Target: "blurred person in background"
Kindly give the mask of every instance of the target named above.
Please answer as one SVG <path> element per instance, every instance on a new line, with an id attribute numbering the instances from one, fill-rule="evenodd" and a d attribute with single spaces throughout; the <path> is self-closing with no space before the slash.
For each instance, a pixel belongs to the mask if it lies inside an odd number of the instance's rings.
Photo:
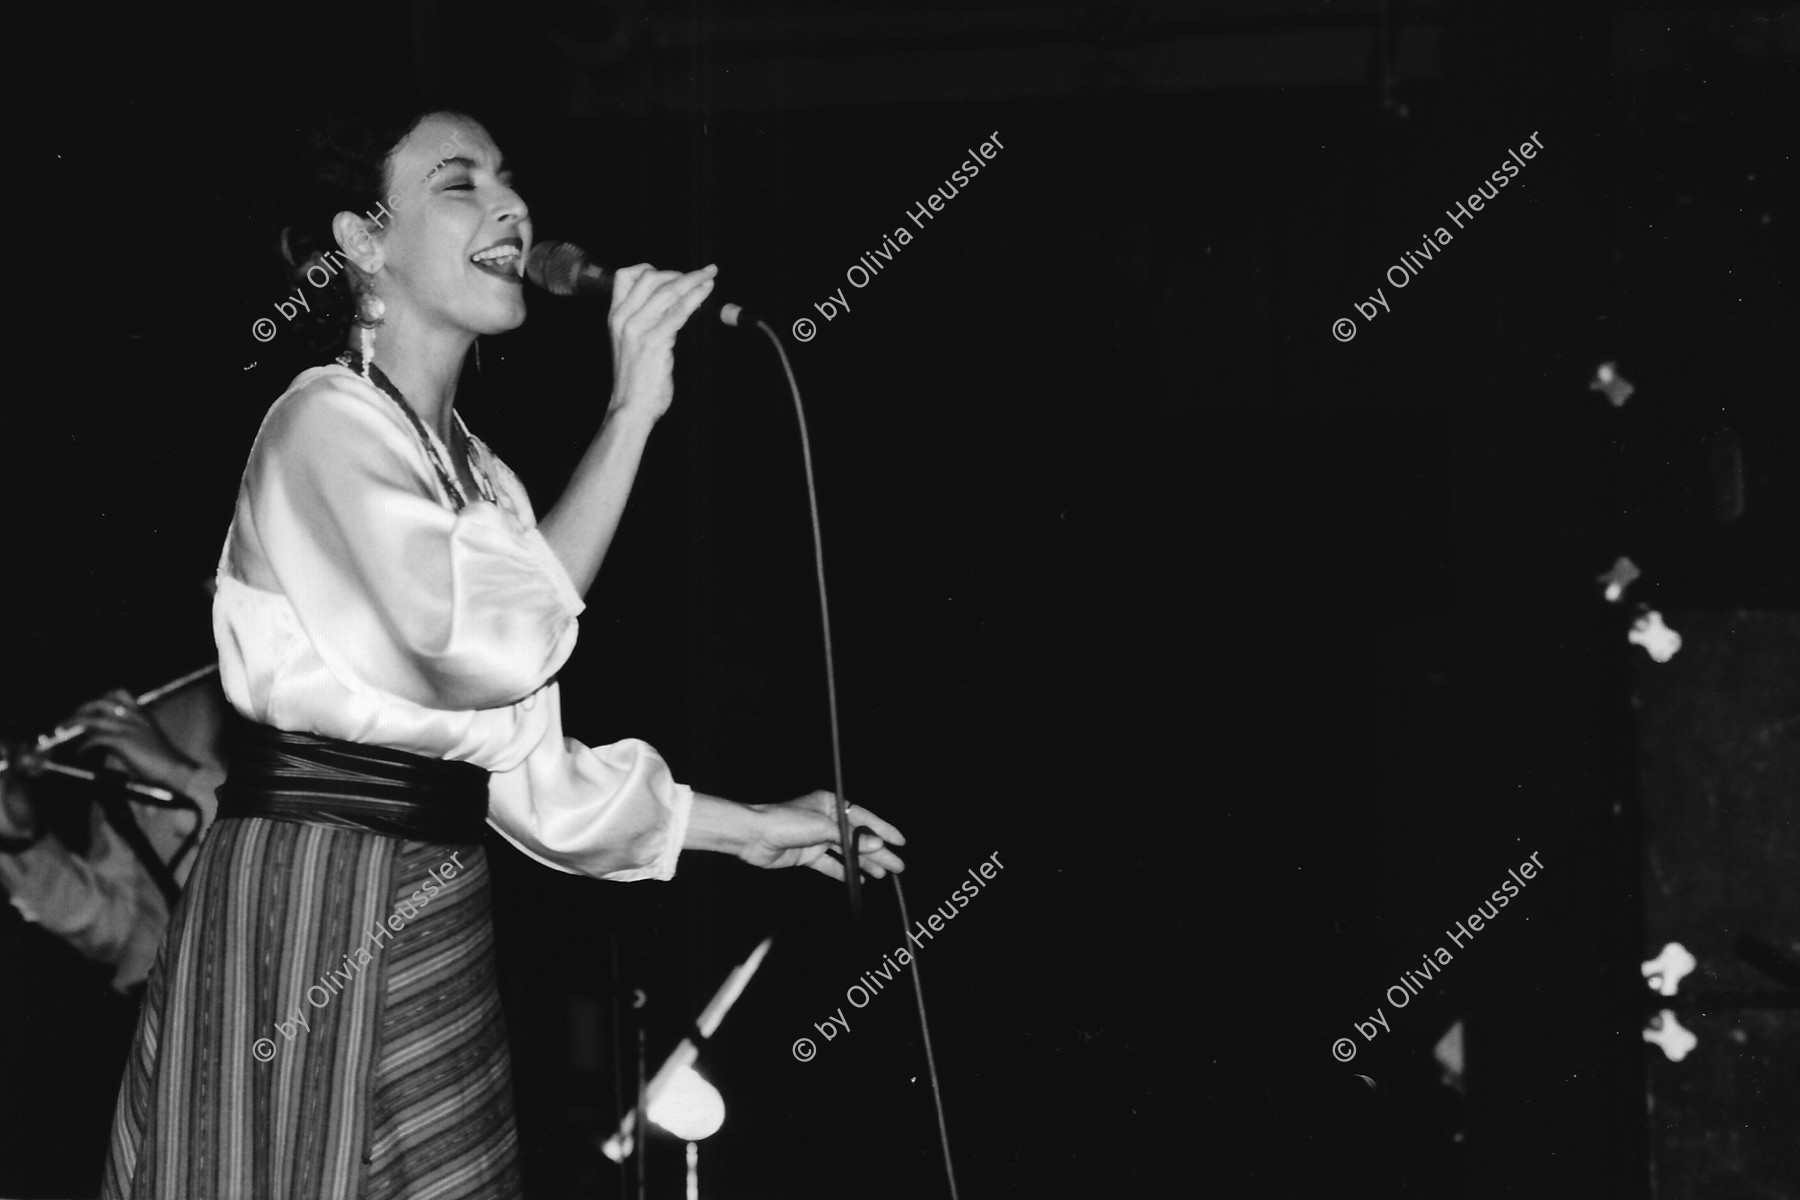
<path id="1" fill-rule="evenodd" d="M 0 771 L 0 1196 L 97 1196 L 116 1096 L 147 977 L 170 918 L 173 896 L 192 870 L 197 842 L 212 820 L 221 778 L 221 730 L 227 711 L 216 674 L 192 682 L 141 707 L 121 690 L 83 704 L 62 725 L 85 725 L 87 733 L 56 748 L 53 758 L 101 773 L 90 782 L 45 769 L 30 745 L 6 747 L 7 770 Z M 178 798 L 173 805 L 155 802 L 122 786 L 126 779 L 166 789 Z"/>
<path id="2" fill-rule="evenodd" d="M 222 738 L 227 709 L 216 675 L 209 675 L 142 708 L 127 691 L 117 690 L 82 705 L 59 727 L 82 726 L 86 731 L 57 750 L 83 755 L 98 766 L 100 777 L 92 784 L 42 772 L 38 756 L 23 748 L 8 755 L 12 768 L 0 774 L 0 889 L 25 920 L 69 944 L 89 959 L 113 968 L 113 988 L 127 994 L 145 982 L 181 886 L 193 866 L 197 844 L 217 810 L 214 790 L 224 778 Z M 69 815 L 51 812 L 50 805 L 87 806 L 85 838 L 66 837 Z M 125 778 L 174 792 L 174 804 L 157 803 L 122 786 Z"/>

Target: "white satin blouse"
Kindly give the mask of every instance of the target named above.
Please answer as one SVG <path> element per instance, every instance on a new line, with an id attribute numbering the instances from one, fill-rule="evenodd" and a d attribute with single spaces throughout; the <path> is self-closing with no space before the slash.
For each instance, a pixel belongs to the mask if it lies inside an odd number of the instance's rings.
<path id="1" fill-rule="evenodd" d="M 477 499 L 454 511 L 413 425 L 392 400 L 346 367 L 334 364 L 304 371 L 268 412 L 251 452 L 221 560 L 213 616 L 224 693 L 239 713 L 275 727 L 472 763 L 490 771 L 489 822 L 527 855 L 565 871 L 619 881 L 672 876 L 688 823 L 693 797 L 650 746 L 635 739 L 592 748 L 564 736 L 556 675 L 575 645 L 583 602 L 543 536 L 521 482 L 482 443 L 473 446 L 498 503 Z"/>

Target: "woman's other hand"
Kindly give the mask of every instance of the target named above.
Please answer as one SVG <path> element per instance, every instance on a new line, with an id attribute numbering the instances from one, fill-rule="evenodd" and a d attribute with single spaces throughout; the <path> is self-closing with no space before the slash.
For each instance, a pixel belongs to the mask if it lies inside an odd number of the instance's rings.
<path id="1" fill-rule="evenodd" d="M 712 290 L 717 269 L 715 264 L 690 273 L 659 271 L 644 263 L 616 272 L 609 323 L 612 338 L 615 373 L 611 412 L 630 413 L 655 421 L 671 406 L 673 394 L 673 348 L 676 334 Z"/>
<path id="2" fill-rule="evenodd" d="M 839 881 L 844 879 L 834 795 L 818 791 L 783 804 L 750 806 L 757 818 L 749 827 L 747 841 L 737 855 L 750 864 L 766 868 L 809 866 Z M 860 827 L 867 827 L 857 838 L 863 872 L 878 878 L 904 870 L 904 863 L 888 846 L 905 844 L 905 838 L 896 827 L 859 805 L 850 805 L 847 813 L 853 834 Z"/>
<path id="3" fill-rule="evenodd" d="M 689 848 L 731 853 L 750 864 L 766 868 L 808 866 L 840 881 L 844 878 L 833 794 L 818 790 L 788 803 L 771 805 L 744 805 L 696 793 L 686 844 Z M 878 878 L 904 870 L 904 863 L 888 846 L 906 844 L 898 828 L 861 806 L 849 805 L 848 815 L 852 831 L 865 826 L 858 845 L 863 872 Z"/>

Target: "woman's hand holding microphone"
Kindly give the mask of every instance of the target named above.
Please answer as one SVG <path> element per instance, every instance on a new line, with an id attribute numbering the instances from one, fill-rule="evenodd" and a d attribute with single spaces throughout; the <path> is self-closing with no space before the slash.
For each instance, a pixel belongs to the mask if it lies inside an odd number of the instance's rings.
<path id="1" fill-rule="evenodd" d="M 673 403 L 673 349 L 677 333 L 712 290 L 716 265 L 683 274 L 639 264 L 616 272 L 609 320 L 615 377 L 605 420 L 556 505 L 539 523 L 539 528 L 566 570 L 578 594 L 585 594 L 594 582 L 619 523 L 652 427 Z"/>
<path id="2" fill-rule="evenodd" d="M 676 335 L 712 291 L 717 273 L 716 263 L 689 273 L 658 270 L 645 263 L 616 271 L 608 323 L 612 338 L 614 381 L 610 413 L 628 413 L 654 421 L 669 409 L 673 396 L 673 349 Z"/>

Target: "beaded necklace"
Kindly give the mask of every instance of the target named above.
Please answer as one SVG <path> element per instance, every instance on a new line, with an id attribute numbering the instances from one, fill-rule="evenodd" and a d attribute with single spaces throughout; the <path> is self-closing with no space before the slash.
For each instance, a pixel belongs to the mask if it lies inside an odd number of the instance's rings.
<path id="1" fill-rule="evenodd" d="M 448 451 L 423 422 L 398 389 L 379 367 L 371 362 L 364 365 L 358 352 L 348 351 L 335 361 L 354 371 L 390 398 L 407 417 L 415 430 L 439 479 L 457 510 L 461 510 L 467 502 L 455 477 L 446 465 Z M 478 442 L 468 430 L 460 414 L 452 411 L 465 443 L 465 460 L 477 485 L 481 498 L 491 503 L 497 503 L 496 494 L 475 450 Z"/>

